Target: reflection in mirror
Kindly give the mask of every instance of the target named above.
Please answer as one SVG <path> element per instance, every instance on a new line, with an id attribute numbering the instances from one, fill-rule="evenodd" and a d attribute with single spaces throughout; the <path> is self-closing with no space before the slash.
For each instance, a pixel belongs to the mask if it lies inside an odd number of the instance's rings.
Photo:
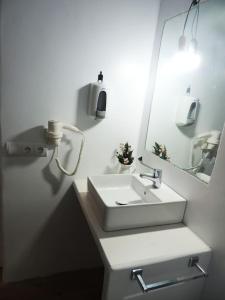
<path id="1" fill-rule="evenodd" d="M 146 149 L 197 177 L 205 182 L 209 182 L 214 165 L 221 134 L 225 119 L 225 0 L 214 0 L 201 3 L 194 0 L 189 11 L 171 18 L 165 22 L 162 37 L 157 70 L 146 143 Z"/>

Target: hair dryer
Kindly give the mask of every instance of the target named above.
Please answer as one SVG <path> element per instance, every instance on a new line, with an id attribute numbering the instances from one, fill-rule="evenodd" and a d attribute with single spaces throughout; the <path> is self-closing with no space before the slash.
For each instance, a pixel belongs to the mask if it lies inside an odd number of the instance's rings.
<path id="1" fill-rule="evenodd" d="M 48 123 L 47 135 L 49 144 L 55 146 L 56 152 L 56 163 L 59 169 L 65 174 L 69 176 L 73 176 L 76 172 L 78 168 L 80 162 L 82 151 L 83 151 L 84 141 L 85 140 L 83 132 L 76 127 L 69 124 L 66 124 L 59 121 L 51 120 Z M 80 149 L 77 163 L 76 164 L 73 171 L 70 172 L 66 170 L 65 169 L 62 165 L 60 161 L 58 156 L 60 143 L 63 136 L 63 129 L 69 130 L 76 133 L 80 134 L 82 137 Z"/>

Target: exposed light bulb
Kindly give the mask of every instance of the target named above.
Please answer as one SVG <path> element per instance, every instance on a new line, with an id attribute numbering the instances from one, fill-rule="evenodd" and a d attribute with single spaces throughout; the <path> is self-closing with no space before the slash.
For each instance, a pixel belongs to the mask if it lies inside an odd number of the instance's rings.
<path id="1" fill-rule="evenodd" d="M 186 47 L 186 38 L 183 34 L 182 36 L 180 36 L 178 43 L 178 47 L 179 51 L 185 51 Z"/>
<path id="2" fill-rule="evenodd" d="M 198 48 L 198 44 L 197 39 L 193 38 L 190 43 L 189 47 L 189 51 L 192 53 L 197 53 Z"/>
<path id="3" fill-rule="evenodd" d="M 166 74 L 173 72 L 173 73 L 178 74 L 186 73 L 195 71 L 196 70 L 200 67 L 202 61 L 201 56 L 197 53 L 193 53 L 189 51 L 185 50 L 187 51 L 177 51 L 177 53 L 170 59 L 165 64 L 163 68 L 163 72 Z"/>
<path id="4" fill-rule="evenodd" d="M 177 52 L 173 59 L 173 64 L 175 69 L 180 72 L 188 72 L 196 70 L 200 65 L 201 63 L 201 57 L 197 54 L 186 51 L 184 52 Z"/>

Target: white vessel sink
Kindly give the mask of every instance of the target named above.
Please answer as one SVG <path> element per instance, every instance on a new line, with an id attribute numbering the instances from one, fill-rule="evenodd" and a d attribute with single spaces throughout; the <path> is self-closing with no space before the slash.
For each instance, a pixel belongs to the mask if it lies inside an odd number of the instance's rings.
<path id="1" fill-rule="evenodd" d="M 113 175 L 103 175 L 88 177 L 88 190 L 92 195 L 97 209 L 99 213 L 101 225 L 105 231 L 110 231 L 131 228 L 177 223 L 182 222 L 186 204 L 186 200 L 180 196 L 174 191 L 164 184 L 163 183 L 159 189 L 154 188 L 151 181 L 140 178 L 139 174 L 133 175 L 124 175 L 117 174 Z"/>

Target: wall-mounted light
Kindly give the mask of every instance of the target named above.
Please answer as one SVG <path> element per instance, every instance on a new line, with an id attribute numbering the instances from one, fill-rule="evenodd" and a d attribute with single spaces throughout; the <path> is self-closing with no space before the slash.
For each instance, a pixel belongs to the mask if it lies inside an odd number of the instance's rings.
<path id="1" fill-rule="evenodd" d="M 189 52 L 195 54 L 193 53 L 197 53 L 198 47 L 198 43 L 196 38 L 194 38 L 190 41 L 189 48 Z"/>
<path id="2" fill-rule="evenodd" d="M 193 0 L 190 6 L 186 15 L 182 33 L 178 40 L 178 49 L 173 56 L 164 66 L 163 70 L 166 75 L 168 72 L 181 73 L 191 72 L 199 68 L 201 63 L 202 59 L 198 51 L 198 47 L 197 34 L 198 24 L 200 5 L 200 0 Z M 190 13 L 193 8 L 195 8 L 194 14 L 192 18 L 190 33 L 190 39 L 188 34 L 186 36 L 186 29 L 187 25 L 190 15 Z"/>
<path id="3" fill-rule="evenodd" d="M 196 39 L 198 24 L 199 13 L 200 7 L 200 0 L 192 0 L 192 1 L 187 13 L 184 24 L 182 34 L 179 39 L 178 43 L 178 47 L 179 51 L 184 51 L 186 48 L 187 40 L 185 34 L 185 32 L 188 20 L 190 15 L 191 9 L 195 7 L 195 13 L 192 22 L 191 32 L 192 36 L 192 40 L 196 46 L 197 44 L 197 39 Z"/>
<path id="4" fill-rule="evenodd" d="M 179 51 L 185 51 L 186 49 L 186 38 L 183 34 L 182 36 L 180 36 L 178 43 L 178 47 Z"/>
<path id="5" fill-rule="evenodd" d="M 175 54 L 172 60 L 172 62 L 173 70 L 180 73 L 185 72 L 190 72 L 195 70 L 198 69 L 201 63 L 201 56 L 197 53 L 192 53 L 188 51 L 180 51 Z"/>
<path id="6" fill-rule="evenodd" d="M 198 68 L 201 62 L 201 58 L 197 50 L 198 50 L 197 33 L 198 23 L 200 4 L 200 0 L 193 0 L 188 10 L 185 20 L 182 33 L 178 41 L 178 53 L 174 56 L 173 61 L 174 66 L 180 70 L 181 71 L 190 71 L 194 70 Z M 190 16 L 190 13 L 192 8 L 196 8 L 192 21 L 191 30 L 191 34 L 192 38 L 189 42 L 187 38 L 185 35 L 186 28 L 188 20 Z"/>

